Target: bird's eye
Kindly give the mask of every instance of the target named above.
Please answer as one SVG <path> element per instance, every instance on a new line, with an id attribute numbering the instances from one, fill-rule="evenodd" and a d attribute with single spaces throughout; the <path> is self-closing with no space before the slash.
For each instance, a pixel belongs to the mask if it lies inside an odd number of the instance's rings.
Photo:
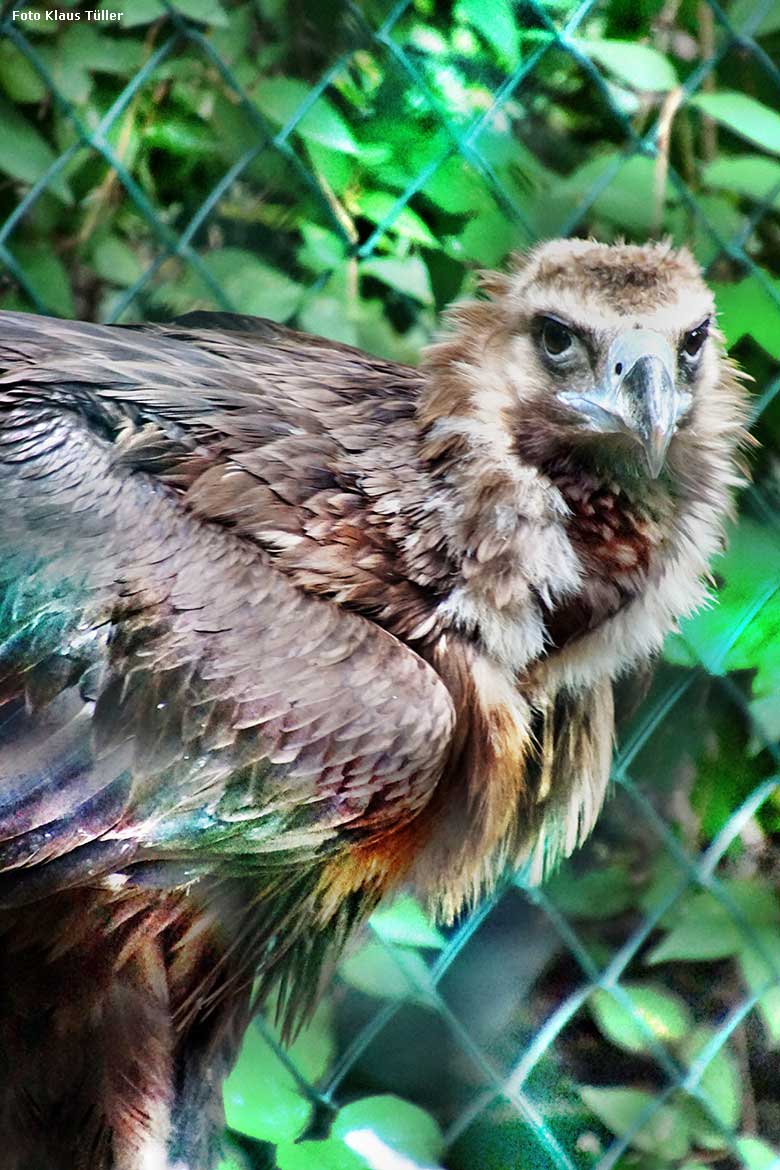
<path id="1" fill-rule="evenodd" d="M 681 347 L 683 354 L 689 358 L 694 358 L 698 356 L 707 338 L 709 330 L 709 318 L 700 325 L 694 329 L 687 332 L 684 336 Z"/>
<path id="2" fill-rule="evenodd" d="M 542 343 L 547 356 L 553 359 L 561 358 L 572 348 L 574 340 L 572 332 L 560 322 L 553 318 L 544 318 L 541 334 Z"/>

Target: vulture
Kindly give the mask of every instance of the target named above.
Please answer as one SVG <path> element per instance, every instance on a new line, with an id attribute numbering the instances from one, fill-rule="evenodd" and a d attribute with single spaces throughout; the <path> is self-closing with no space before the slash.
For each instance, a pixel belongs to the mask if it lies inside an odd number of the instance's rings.
<path id="1" fill-rule="evenodd" d="M 508 867 L 524 864 L 539 878 L 590 833 L 608 783 L 614 729 L 613 686 L 627 671 L 651 658 L 677 620 L 707 598 L 707 571 L 743 473 L 745 397 L 716 325 L 714 302 L 691 255 L 663 243 L 638 245 L 548 241 L 516 259 L 507 274 L 482 274 L 483 297 L 453 306 L 417 369 L 247 315 L 195 312 L 167 324 L 108 326 L 0 312 L 0 1040 L 0 1140 L 3 1170 L 214 1170 L 224 1124 L 220 1089 L 254 1010 L 272 1003 L 288 1036 L 305 1020 L 349 937 L 389 891 L 408 885 L 446 922 L 474 903 Z"/>

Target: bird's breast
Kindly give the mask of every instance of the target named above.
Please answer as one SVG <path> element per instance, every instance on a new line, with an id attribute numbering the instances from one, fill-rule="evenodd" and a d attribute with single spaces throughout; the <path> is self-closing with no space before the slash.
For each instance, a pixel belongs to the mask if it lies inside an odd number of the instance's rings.
<path id="1" fill-rule="evenodd" d="M 559 648 L 579 635 L 595 628 L 637 597 L 654 571 L 667 538 L 662 514 L 669 509 L 667 501 L 647 494 L 644 499 L 638 489 L 631 491 L 618 483 L 583 473 L 558 475 L 555 480 L 568 508 L 567 533 L 583 568 L 582 583 L 579 590 L 547 612 L 546 625 L 551 644 Z"/>
<path id="2" fill-rule="evenodd" d="M 568 526 L 570 537 L 586 567 L 602 576 L 618 578 L 622 575 L 649 572 L 653 554 L 663 542 L 663 530 L 656 515 L 658 508 L 655 500 L 643 500 L 614 482 L 599 481 L 589 476 L 568 476 L 558 481 L 558 486 L 570 511 Z"/>

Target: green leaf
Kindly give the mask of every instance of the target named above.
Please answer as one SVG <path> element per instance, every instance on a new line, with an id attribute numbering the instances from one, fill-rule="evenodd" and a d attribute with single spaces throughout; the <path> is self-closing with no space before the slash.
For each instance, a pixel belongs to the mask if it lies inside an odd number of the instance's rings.
<path id="1" fill-rule="evenodd" d="M 722 246 L 719 241 L 736 238 L 742 233 L 747 223 L 745 210 L 736 204 L 734 198 L 725 193 L 708 192 L 697 195 L 696 204 L 698 213 L 694 218 L 689 208 L 679 204 L 673 207 L 667 206 L 663 222 L 664 229 L 668 231 L 675 246 L 686 246 L 692 251 L 701 268 L 706 268 L 722 256 Z M 672 189 L 671 184 L 667 184 L 667 196 Z"/>
<path id="2" fill-rule="evenodd" d="M 680 83 L 674 66 L 663 54 L 653 47 L 633 41 L 616 39 L 605 39 L 593 40 L 579 39 L 574 42 L 584 53 L 596 61 L 631 89 L 647 92 L 664 92 L 672 89 Z"/>
<path id="3" fill-rule="evenodd" d="M 599 1088 L 586 1086 L 580 1089 L 581 1096 L 591 1110 L 613 1134 L 619 1137 L 626 1136 L 655 1099 L 646 1091 L 624 1088 Z M 656 1108 L 642 1127 L 629 1141 L 634 1148 L 668 1159 L 678 1159 L 684 1157 L 689 1150 L 688 1129 L 684 1114 L 672 1104 L 666 1104 Z"/>
<path id="4" fill-rule="evenodd" d="M 773 357 L 780 358 L 780 282 L 765 275 L 762 281 L 754 274 L 736 283 L 712 285 L 719 311 L 719 323 L 725 335 L 729 349 L 748 334 Z"/>
<path id="5" fill-rule="evenodd" d="M 520 60 L 520 38 L 512 0 L 492 0 L 487 4 L 482 0 L 459 0 L 455 12 L 456 18 L 474 28 L 486 42 L 492 46 L 500 60 L 512 69 Z"/>
<path id="6" fill-rule="evenodd" d="M 23 103 L 38 103 L 46 97 L 47 89 L 39 74 L 19 49 L 8 40 L 1 40 L 0 45 L 0 83 L 12 101 Z"/>
<path id="7" fill-rule="evenodd" d="M 56 156 L 49 145 L 32 125 L 8 103 L 0 100 L 0 124 L 2 128 L 0 135 L 0 172 L 20 181 L 31 184 L 38 180 L 55 162 Z M 63 174 L 59 173 L 48 183 L 48 190 L 70 205 L 74 199 Z"/>
<path id="8" fill-rule="evenodd" d="M 225 1082 L 224 1095 L 226 1122 L 229 1127 L 257 1140 L 278 1142 L 294 1140 L 302 1133 L 310 1121 L 313 1111 L 312 1103 L 302 1095 L 292 1074 L 257 1028 L 251 1026 L 246 1033 L 237 1064 Z"/>
<path id="9" fill-rule="evenodd" d="M 736 1146 L 740 1157 L 747 1170 L 768 1170 L 776 1164 L 780 1154 L 762 1140 L 754 1137 L 737 1138 Z"/>
<path id="10" fill-rule="evenodd" d="M 626 118 L 631 118 L 639 112 L 642 107 L 642 97 L 637 93 L 614 81 L 606 80 L 606 88 L 612 105 L 618 109 Z"/>
<path id="11" fill-rule="evenodd" d="M 75 306 L 68 272 L 60 259 L 50 248 L 43 244 L 29 244 L 25 243 L 13 246 L 14 256 L 26 275 L 29 284 L 37 295 L 45 311 L 66 318 L 75 317 Z"/>
<path id="12" fill-rule="evenodd" d="M 181 15 L 196 22 L 219 27 L 224 27 L 229 23 L 227 14 L 217 0 L 173 0 L 173 5 Z M 158 0 L 133 0 L 132 4 L 125 7 L 121 27 L 126 28 L 147 24 L 169 15 L 167 8 Z"/>
<path id="13" fill-rule="evenodd" d="M 347 1147 L 359 1153 L 363 1152 L 368 1162 L 368 1152 L 374 1149 L 373 1164 L 379 1165 L 378 1156 L 382 1146 L 423 1164 L 437 1162 L 443 1152 L 444 1144 L 440 1128 L 431 1116 L 422 1109 L 393 1095 L 382 1095 L 360 1099 L 342 1108 L 337 1115 L 332 1127 L 331 1136 L 342 1140 Z"/>
<path id="14" fill-rule="evenodd" d="M 78 48 L 78 40 L 79 28 L 72 26 L 52 45 L 43 46 L 39 53 L 57 91 L 70 102 L 82 106 L 86 104 L 92 92 L 93 84 L 86 55 L 82 54 Z M 70 42 L 76 46 L 73 52 L 68 51 Z"/>
<path id="15" fill-rule="evenodd" d="M 327 100 L 324 96 L 320 96 L 295 127 L 295 132 L 303 138 L 342 153 L 359 154 L 359 148 L 349 128 L 340 114 Z M 253 99 L 260 110 L 273 123 L 284 126 L 291 122 L 301 106 L 310 96 L 311 87 L 305 82 L 288 78 L 278 77 L 263 80 L 254 90 Z"/>
<path id="16" fill-rule="evenodd" d="M 638 907 L 648 914 L 653 914 L 661 904 L 667 903 L 679 891 L 682 874 L 678 864 L 667 854 L 661 851 L 655 862 L 637 900 Z M 664 926 L 673 924 L 680 912 L 679 902 L 674 902 L 661 921 Z"/>
<path id="17" fill-rule="evenodd" d="M 302 287 L 281 273 L 259 261 L 254 254 L 235 247 L 227 247 L 209 252 L 203 258 L 204 265 L 238 311 L 252 315 L 265 316 L 281 321 L 287 320 L 296 310 L 303 294 Z M 189 268 L 181 279 L 165 283 L 157 290 L 156 299 L 178 312 L 183 306 L 210 307 L 215 304 L 215 294 L 196 272 Z"/>
<path id="18" fill-rule="evenodd" d="M 408 364 L 415 364 L 419 357 L 421 349 L 429 340 L 433 325 L 432 315 L 421 313 L 418 317 L 417 324 L 402 333 L 396 332 L 386 315 L 385 305 L 377 297 L 358 302 L 353 319 L 357 327 L 360 347 L 372 354 Z"/>
<path id="19" fill-rule="evenodd" d="M 639 236 L 647 235 L 652 227 L 654 212 L 655 160 L 639 155 L 625 157 L 618 152 L 611 151 L 592 158 L 561 183 L 557 194 L 558 198 L 567 197 L 577 206 L 590 199 L 592 190 L 599 188 L 605 175 L 611 174 L 609 181 L 592 202 L 593 213 L 618 227 L 626 229 Z M 676 189 L 667 181 L 663 202 L 673 204 L 680 199 Z"/>
<path id="20" fill-rule="evenodd" d="M 283 1143 L 278 1145 L 275 1154 L 275 1164 L 279 1170 L 367 1170 L 367 1164 L 364 1159 L 346 1147 L 342 1141 L 325 1140 L 315 1140 L 298 1142 L 294 1144 Z"/>
<path id="21" fill-rule="evenodd" d="M 631 1009 L 623 1005 L 609 991 L 597 989 L 590 998 L 589 1003 L 596 1022 L 606 1037 L 620 1047 L 632 1052 L 652 1051 L 652 1036 L 664 1045 L 681 1040 L 689 1031 L 692 1023 L 690 1013 L 685 1005 L 677 996 L 653 986 L 638 984 L 626 984 L 623 988 L 631 1002 Z"/>
<path id="22" fill-rule="evenodd" d="M 240 311 L 251 315 L 268 316 L 276 320 L 286 321 L 295 311 L 302 296 L 302 287 L 288 277 L 260 261 L 252 254 L 236 248 L 225 248 L 208 254 L 205 258 L 207 266 L 220 283 L 231 300 L 240 307 Z"/>
<path id="23" fill-rule="evenodd" d="M 741 804 L 765 778 L 765 772 L 760 763 L 749 756 L 745 749 L 745 717 L 732 708 L 717 715 L 712 713 L 704 742 L 697 753 L 695 779 L 689 799 L 692 809 L 698 818 L 700 834 L 707 840 L 713 839 L 724 827 Z"/>
<path id="24" fill-rule="evenodd" d="M 318 177 L 323 178 L 337 196 L 342 197 L 352 182 L 357 164 L 354 155 L 322 146 L 310 138 L 306 141 L 306 148 L 313 170 Z"/>
<path id="25" fill-rule="evenodd" d="M 737 135 L 771 153 L 780 154 L 780 113 L 744 93 L 722 90 L 714 93 L 700 93 L 691 98 L 689 103 Z"/>
<path id="26" fill-rule="evenodd" d="M 447 39 L 442 33 L 426 24 L 415 23 L 411 28 L 409 34 L 410 43 L 418 49 L 433 56 L 443 57 L 447 54 L 449 46 Z"/>
<path id="27" fill-rule="evenodd" d="M 483 208 L 470 218 L 459 236 L 452 238 L 447 249 L 450 255 L 461 262 L 470 260 L 485 266 L 493 266 L 502 262 L 519 240 L 516 226 L 508 220 L 507 216 L 497 208 L 493 202 L 483 198 Z"/>
<path id="28" fill-rule="evenodd" d="M 126 242 L 116 236 L 110 235 L 100 238 L 93 247 L 91 258 L 96 272 L 108 282 L 124 287 L 134 284 L 141 276 L 142 268 L 135 254 Z"/>
<path id="29" fill-rule="evenodd" d="M 437 1160 L 444 1147 L 441 1132 L 435 1121 L 423 1110 L 397 1097 L 388 1095 L 360 1099 L 341 1109 L 334 1120 L 329 1138 L 324 1140 L 280 1144 L 276 1151 L 276 1163 L 280 1170 L 373 1170 L 380 1166 L 400 1170 L 413 1170 L 418 1166 L 427 1168 Z"/>
<path id="30" fill-rule="evenodd" d="M 357 346 L 359 342 L 358 333 L 355 323 L 346 313 L 344 298 L 325 294 L 318 294 L 308 297 L 298 316 L 300 327 L 306 332 L 349 345 Z"/>
<path id="31" fill-rule="evenodd" d="M 304 246 L 299 250 L 298 257 L 299 261 L 317 272 L 330 269 L 336 269 L 343 265 L 345 258 L 345 243 L 336 233 L 323 228 L 316 224 L 306 222 L 301 227 L 301 231 L 304 241 Z"/>
<path id="32" fill-rule="evenodd" d="M 440 244 L 420 216 L 409 207 L 404 207 L 392 214 L 392 218 L 388 220 L 397 202 L 397 197 L 386 192 L 374 191 L 366 191 L 359 194 L 352 202 L 349 209 L 376 224 L 384 224 L 384 229 L 404 238 L 431 248 L 439 248 Z"/>
<path id="33" fill-rule="evenodd" d="M 419 903 L 410 895 L 401 895 L 388 907 L 375 911 L 370 920 L 371 927 L 385 941 L 411 947 L 422 947 L 442 950 L 446 943 L 446 938 L 432 924 Z"/>
<path id="34" fill-rule="evenodd" d="M 439 166 L 423 187 L 423 191 L 427 198 L 449 214 L 462 214 L 478 211 L 484 203 L 485 198 L 484 187 L 470 166 L 458 155 L 450 158 Z"/>
<path id="35" fill-rule="evenodd" d="M 436 994 L 427 965 L 415 951 L 396 951 L 392 953 L 380 941 L 370 940 L 341 963 L 340 972 L 345 981 L 362 992 L 378 998 L 400 1001 L 407 1000 L 430 1007 Z"/>
<path id="36" fill-rule="evenodd" d="M 283 1045 L 276 1029 L 268 1025 L 269 1041 L 256 1023 L 248 1029 L 236 1066 L 226 1081 L 224 1095 L 227 1123 L 231 1128 L 258 1140 L 271 1141 L 292 1141 L 303 1132 L 312 1115 L 312 1104 L 303 1094 L 293 1073 L 278 1054 Z M 324 1075 L 332 1060 L 335 1044 L 330 1008 L 323 1004 L 287 1051 L 288 1059 L 307 1082 L 314 1084 Z"/>
<path id="37" fill-rule="evenodd" d="M 746 942 L 738 957 L 741 973 L 751 994 L 763 993 L 758 1001 L 757 1006 L 770 1046 L 776 1048 L 780 1043 L 780 937 L 773 927 L 756 930 L 757 943 Z M 767 987 L 773 981 L 774 985 Z"/>
<path id="38" fill-rule="evenodd" d="M 729 8 L 728 14 L 731 25 L 738 34 L 748 30 L 751 36 L 758 37 L 769 35 L 780 30 L 780 9 L 776 4 L 762 5 L 757 5 L 755 0 L 736 0 Z M 757 24 L 755 17 L 760 14 Z"/>
<path id="39" fill-rule="evenodd" d="M 417 256 L 410 256 L 404 259 L 393 256 L 383 256 L 369 258 L 361 264 L 360 272 L 364 275 L 370 275 L 406 295 L 413 297 L 425 304 L 432 304 L 433 298 L 428 270 L 422 259 Z"/>
<path id="40" fill-rule="evenodd" d="M 228 65 L 235 66 L 242 60 L 247 60 L 245 54 L 249 54 L 257 19 L 252 0 L 231 8 L 229 20 L 226 26 L 213 29 L 208 36 L 216 51 Z"/>
<path id="41" fill-rule="evenodd" d="M 296 125 L 296 133 L 307 141 L 313 142 L 334 151 L 352 155 L 360 153 L 360 149 L 354 138 L 350 129 L 339 112 L 321 95 L 314 105 Z"/>
<path id="42" fill-rule="evenodd" d="M 570 918 L 598 920 L 613 917 L 633 905 L 635 898 L 635 890 L 629 873 L 625 865 L 617 861 L 598 868 L 593 868 L 582 874 L 576 873 L 570 863 L 565 863 L 561 868 L 546 884 L 545 889 L 557 907 Z"/>
<path id="43" fill-rule="evenodd" d="M 171 154 L 191 159 L 195 157 L 203 157 L 217 152 L 219 148 L 212 131 L 203 123 L 194 120 L 177 117 L 170 117 L 163 121 L 152 122 L 144 131 L 143 140 L 146 145 L 167 151 Z"/>
<path id="44" fill-rule="evenodd" d="M 699 961 L 726 957 L 740 952 L 749 940 L 746 929 L 729 907 L 708 892 L 699 892 L 691 895 L 679 905 L 677 920 L 665 937 L 649 954 L 646 962 L 653 964 L 676 960 Z M 780 922 L 780 908 L 772 891 L 756 881 L 723 881 L 723 887 L 750 928 L 754 930 L 764 926 L 774 926 Z"/>
<path id="45" fill-rule="evenodd" d="M 753 694 L 757 697 L 777 693 L 780 683 L 780 639 L 776 636 L 780 625 L 780 543 L 772 530 L 746 518 L 730 531 L 727 551 L 713 562 L 713 569 L 725 582 L 718 591 L 716 605 L 683 622 L 681 628 L 683 637 L 694 656 L 711 674 L 720 676 L 729 671 L 754 669 Z"/>
<path id="46" fill-rule="evenodd" d="M 775 188 L 780 188 L 780 162 L 761 155 L 746 154 L 738 156 L 720 156 L 703 168 L 702 179 L 707 186 L 729 191 L 763 204 Z M 780 202 L 780 194 L 775 193 L 771 206 L 777 206 Z"/>
<path id="47" fill-rule="evenodd" d="M 34 311 L 34 307 L 24 294 L 12 290 L 0 296 L 0 306 L 4 311 L 25 312 L 29 312 Z"/>
<path id="48" fill-rule="evenodd" d="M 283 1042 L 279 1028 L 268 1024 L 269 1031 L 274 1035 L 279 1046 L 284 1046 L 290 1059 L 299 1073 L 311 1084 L 318 1082 L 328 1070 L 334 1057 L 336 1046 L 332 1008 L 326 1000 L 320 1004 L 311 1019 L 301 1031 L 292 1044 Z"/>
<path id="49" fill-rule="evenodd" d="M 741 1110 L 741 1089 L 739 1069 L 735 1059 L 726 1046 L 722 1046 L 713 1055 L 706 1066 L 699 1082 L 700 1089 L 707 1097 L 711 1111 L 720 1123 L 728 1130 L 734 1130 L 739 1122 Z M 695 1029 L 681 1046 L 680 1055 L 686 1067 L 690 1068 L 715 1034 L 713 1029 L 701 1026 Z M 706 1121 L 706 1128 L 712 1130 L 711 1122 Z"/>
<path id="50" fill-rule="evenodd" d="M 144 55 L 144 47 L 140 40 L 125 37 L 119 38 L 103 34 L 93 25 L 86 22 L 69 26 L 56 48 L 59 57 L 84 71 L 105 73 L 118 76 L 130 76 L 140 68 Z"/>
<path id="51" fill-rule="evenodd" d="M 767 744 L 780 741 L 780 694 L 769 694 L 753 700 L 748 704 L 753 725 L 749 747 L 749 753 L 754 755 L 759 753 Z"/>

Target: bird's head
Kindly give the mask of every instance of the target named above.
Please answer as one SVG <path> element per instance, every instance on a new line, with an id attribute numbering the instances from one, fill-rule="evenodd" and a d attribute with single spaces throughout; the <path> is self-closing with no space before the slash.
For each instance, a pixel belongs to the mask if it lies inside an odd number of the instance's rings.
<path id="1" fill-rule="evenodd" d="M 680 438 L 706 416 L 715 428 L 727 419 L 734 431 L 733 388 L 716 326 L 714 300 L 689 252 L 661 244 L 608 246 L 585 240 L 562 240 L 545 243 L 518 260 L 508 275 L 486 274 L 483 281 L 488 300 L 455 307 L 452 313 L 453 332 L 428 352 L 428 364 L 433 376 L 428 420 L 434 431 L 463 430 L 464 418 L 508 455 L 514 450 L 523 461 L 540 465 L 556 457 L 580 459 L 634 476 L 657 479 L 682 451 Z M 724 401 L 719 402 L 718 391 L 725 378 Z"/>

